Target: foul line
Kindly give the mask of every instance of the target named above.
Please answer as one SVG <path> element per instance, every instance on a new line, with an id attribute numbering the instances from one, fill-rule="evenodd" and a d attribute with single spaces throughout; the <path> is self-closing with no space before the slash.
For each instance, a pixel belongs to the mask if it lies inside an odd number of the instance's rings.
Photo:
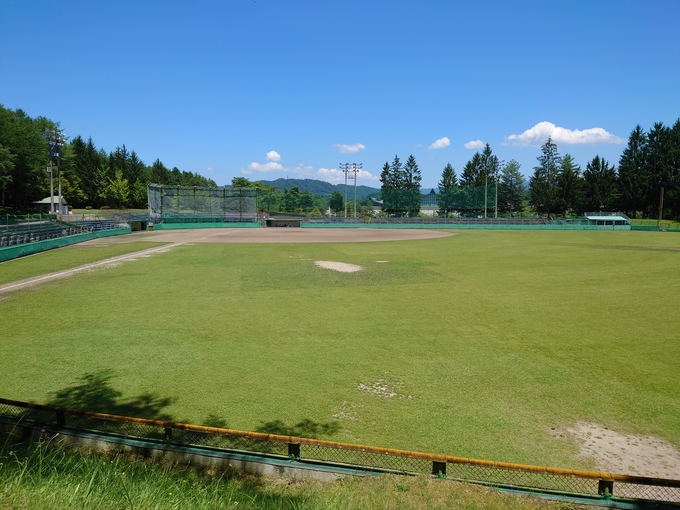
<path id="1" fill-rule="evenodd" d="M 41 276 L 20 281 L 12 284 L 0 285 L 0 293 L 12 291 L 24 287 L 28 287 L 42 283 L 49 280 L 63 278 L 75 273 L 87 270 L 101 266 L 142 256 L 146 254 L 151 254 L 160 251 L 165 251 L 186 243 L 181 242 L 134 252 L 110 258 L 100 261 L 83 265 L 78 267 Z"/>

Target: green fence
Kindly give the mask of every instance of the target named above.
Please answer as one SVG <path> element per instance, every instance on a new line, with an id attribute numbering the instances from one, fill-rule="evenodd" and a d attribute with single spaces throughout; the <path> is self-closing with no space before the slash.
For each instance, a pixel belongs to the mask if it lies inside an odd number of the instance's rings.
<path id="1" fill-rule="evenodd" d="M 659 231 L 680 232 L 680 222 L 677 222 L 669 220 L 663 220 L 639 219 L 632 219 L 632 230 L 651 231 Z"/>
<path id="2" fill-rule="evenodd" d="M 103 230 L 72 235 L 62 237 L 2 248 L 0 248 L 0 262 L 2 262 L 20 257 L 74 244 L 98 238 L 126 234 L 131 232 L 131 228 L 119 228 L 117 229 Z"/>

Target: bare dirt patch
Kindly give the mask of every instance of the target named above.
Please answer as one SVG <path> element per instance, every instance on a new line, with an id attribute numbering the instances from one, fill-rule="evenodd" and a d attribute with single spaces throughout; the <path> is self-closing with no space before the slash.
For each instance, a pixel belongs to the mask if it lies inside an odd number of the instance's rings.
<path id="1" fill-rule="evenodd" d="M 374 383 L 361 383 L 357 385 L 356 389 L 381 398 L 395 398 L 402 399 L 406 398 L 410 399 L 414 396 L 400 393 L 403 390 L 404 384 L 400 378 L 392 376 L 389 373 L 385 372 L 382 377 L 378 378 Z"/>
<path id="2" fill-rule="evenodd" d="M 330 261 L 315 261 L 315 265 L 322 268 L 327 269 L 348 273 L 355 272 L 362 270 L 362 266 L 358 265 L 340 262 Z"/>
<path id="3" fill-rule="evenodd" d="M 639 436 L 619 433 L 594 423 L 580 422 L 563 430 L 551 429 L 550 433 L 557 438 L 574 440 L 580 447 L 580 456 L 594 460 L 597 470 L 606 472 L 659 478 L 680 479 L 680 452 L 670 443 L 660 438 L 649 435 Z"/>

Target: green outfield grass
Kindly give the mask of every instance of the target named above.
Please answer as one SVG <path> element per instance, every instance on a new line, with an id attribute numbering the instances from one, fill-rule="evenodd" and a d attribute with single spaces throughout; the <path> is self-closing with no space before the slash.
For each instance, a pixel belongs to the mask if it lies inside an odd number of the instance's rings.
<path id="1" fill-rule="evenodd" d="M 655 434 L 680 447 L 680 235 L 648 232 L 512 232 L 466 231 L 455 237 L 421 241 L 343 244 L 194 244 L 111 268 L 85 273 L 0 297 L 2 397 L 75 406 L 93 410 L 169 417 L 175 420 L 321 437 L 334 440 L 533 464 L 588 468 L 573 444 L 551 437 L 549 430 L 588 420 L 625 433 Z M 363 272 L 340 273 L 315 267 L 315 259 L 361 264 Z"/>

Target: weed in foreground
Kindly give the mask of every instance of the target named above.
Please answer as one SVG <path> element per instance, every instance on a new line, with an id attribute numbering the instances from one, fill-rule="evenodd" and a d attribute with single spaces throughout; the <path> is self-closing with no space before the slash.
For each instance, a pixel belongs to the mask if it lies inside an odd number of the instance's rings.
<path id="1" fill-rule="evenodd" d="M 28 445 L 5 445 L 0 448 L 0 508 L 59 509 L 120 509 L 173 509 L 177 508 L 208 509 L 320 509 L 389 508 L 419 509 L 442 508 L 547 509 L 575 507 L 561 503 L 549 502 L 534 498 L 511 496 L 486 488 L 423 477 L 371 476 L 363 478 L 351 477 L 329 482 L 284 478 L 272 479 L 240 475 L 230 470 L 224 472 L 138 458 L 116 453 L 105 454 L 67 449 L 56 444 L 57 439 L 44 436 L 42 441 Z"/>

